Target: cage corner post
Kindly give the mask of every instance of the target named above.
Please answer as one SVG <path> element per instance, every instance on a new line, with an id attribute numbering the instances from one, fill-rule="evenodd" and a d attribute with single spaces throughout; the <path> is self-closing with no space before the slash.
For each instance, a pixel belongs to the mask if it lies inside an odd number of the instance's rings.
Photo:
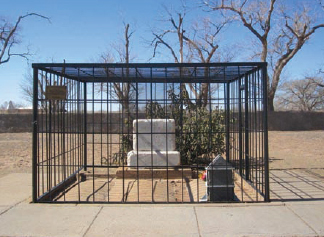
<path id="1" fill-rule="evenodd" d="M 263 84 L 263 106 L 264 104 L 263 111 L 263 119 L 264 139 L 264 158 L 265 178 L 265 200 L 266 202 L 270 202 L 270 198 L 269 169 L 269 162 L 268 141 L 268 91 L 267 70 L 267 63 L 265 63 L 262 68 Z"/>
<path id="2" fill-rule="evenodd" d="M 38 68 L 35 66 L 33 66 L 33 119 L 32 124 L 33 124 L 32 145 L 32 202 L 35 203 L 37 202 L 37 173 L 37 151 L 38 143 L 37 145 L 38 121 Z"/>

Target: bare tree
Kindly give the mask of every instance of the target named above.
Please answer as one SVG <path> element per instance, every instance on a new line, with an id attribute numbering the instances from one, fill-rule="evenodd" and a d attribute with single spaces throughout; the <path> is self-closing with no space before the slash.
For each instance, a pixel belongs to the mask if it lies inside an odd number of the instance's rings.
<path id="1" fill-rule="evenodd" d="M 162 46 L 170 52 L 173 58 L 175 63 L 181 63 L 194 61 L 204 63 L 208 63 L 212 62 L 219 47 L 217 37 L 229 21 L 227 18 L 222 22 L 218 23 L 213 22 L 207 17 L 193 23 L 186 30 L 184 26 L 187 13 L 187 8 L 182 5 L 182 10 L 172 14 L 167 8 L 166 10 L 168 17 L 169 28 L 161 30 L 152 30 L 153 38 L 151 45 L 153 48 L 153 57 L 156 57 L 157 50 Z M 185 97 L 189 98 L 189 89 L 194 97 L 197 106 L 205 107 L 208 101 L 209 83 L 204 83 L 197 85 L 188 82 L 182 89 Z M 173 45 L 174 39 L 172 42 L 172 35 L 176 35 L 176 45 Z M 208 77 L 208 68 L 205 71 L 205 77 Z M 185 70 L 181 73 L 184 74 Z"/>
<path id="2" fill-rule="evenodd" d="M 20 84 L 20 88 L 22 96 L 22 98 L 30 103 L 34 102 L 33 101 L 33 76 L 30 70 L 29 69 L 25 75 L 24 73 L 24 78 Z M 39 93 L 37 94 L 40 94 L 40 90 Z"/>
<path id="3" fill-rule="evenodd" d="M 119 60 L 116 60 L 116 56 L 113 53 L 109 52 L 101 55 L 101 60 L 106 63 L 119 62 L 126 64 L 125 73 L 125 77 L 128 78 L 130 73 L 128 65 L 131 61 L 130 50 L 130 40 L 132 36 L 135 31 L 130 31 L 130 25 L 125 23 L 124 24 L 124 40 L 123 45 L 117 44 L 113 45 L 113 49 L 117 52 L 117 56 Z M 99 91 L 105 91 L 113 97 L 117 98 L 123 107 L 123 113 L 128 116 L 130 116 L 131 109 L 130 108 L 130 102 L 136 95 L 135 85 L 133 83 L 125 82 L 114 82 L 112 87 L 108 89 L 107 85 L 102 83 L 100 86 Z M 107 76 L 115 73 L 110 69 L 106 69 Z"/>
<path id="4" fill-rule="evenodd" d="M 322 77 L 306 77 L 301 80 L 296 80 L 284 83 L 279 91 L 281 92 L 278 97 L 278 104 L 280 108 L 287 110 L 294 110 L 309 111 L 324 110 L 324 87 L 321 87 L 324 81 Z"/>
<path id="5" fill-rule="evenodd" d="M 314 0 L 312 7 L 308 7 L 299 3 L 292 3 L 288 6 L 276 4 L 277 0 L 222 0 L 218 1 L 212 0 L 204 0 L 203 4 L 213 11 L 218 11 L 225 15 L 234 15 L 253 35 L 259 41 L 260 45 L 259 55 L 262 62 L 269 62 L 269 53 L 271 53 L 271 59 L 275 61 L 273 70 L 268 77 L 268 96 L 269 110 L 274 110 L 274 105 L 273 103 L 280 79 L 281 74 L 284 68 L 287 64 L 299 51 L 315 32 L 318 29 L 324 27 L 324 23 L 318 22 L 317 16 L 314 12 L 318 2 Z M 276 27 L 271 26 L 274 21 L 276 23 Z M 275 10 L 277 14 L 274 14 Z"/>
<path id="6" fill-rule="evenodd" d="M 13 47 L 18 44 L 20 43 L 20 41 L 17 34 L 18 33 L 20 24 L 23 19 L 31 16 L 35 16 L 49 20 L 50 19 L 46 17 L 36 13 L 28 13 L 28 14 L 21 16 L 18 17 L 17 21 L 13 24 L 12 24 L 4 19 L 0 19 L 1 20 L 0 27 L 0 65 L 9 62 L 10 58 L 16 56 L 22 57 L 26 59 L 31 55 L 29 51 L 20 53 L 16 53 L 12 52 Z"/>
<path id="7" fill-rule="evenodd" d="M 313 80 L 315 84 L 316 83 L 319 87 L 324 87 L 324 82 L 322 82 L 324 81 L 320 82 Z M 324 74 L 324 72 L 321 68 L 318 73 L 318 74 L 323 76 Z"/>
<path id="8" fill-rule="evenodd" d="M 158 49 L 160 45 L 162 45 L 168 49 L 174 59 L 175 64 L 176 63 L 183 63 L 184 61 L 184 35 L 185 31 L 183 27 L 184 19 L 186 15 L 186 9 L 185 9 L 181 12 L 177 12 L 177 23 L 171 13 L 166 9 L 167 12 L 169 17 L 168 22 L 172 24 L 170 29 L 156 30 L 152 30 L 152 33 L 154 37 L 152 41 L 151 42 L 151 46 L 153 46 L 153 54 L 152 58 L 156 57 L 157 49 Z M 179 53 L 176 53 L 176 50 L 174 46 L 166 39 L 165 39 L 168 34 L 176 34 L 177 36 L 177 41 L 179 49 L 178 48 Z"/>

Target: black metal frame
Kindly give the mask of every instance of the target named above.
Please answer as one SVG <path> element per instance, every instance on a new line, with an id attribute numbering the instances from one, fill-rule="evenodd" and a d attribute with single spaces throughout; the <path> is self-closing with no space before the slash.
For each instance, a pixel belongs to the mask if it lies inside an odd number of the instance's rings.
<path id="1" fill-rule="evenodd" d="M 200 202 L 201 194 L 201 184 L 197 176 L 206 167 L 206 163 L 183 164 L 175 167 L 167 165 L 162 167 L 152 165 L 149 170 L 150 190 L 150 198 L 144 196 L 146 184 L 142 184 L 141 167 L 138 163 L 133 168 L 136 176 L 131 184 L 137 195 L 131 200 L 126 200 L 129 192 L 125 155 L 120 152 L 133 134 L 131 119 L 153 118 L 154 112 L 151 104 L 150 111 L 145 114 L 141 110 L 150 103 L 157 102 L 164 111 L 166 117 L 171 115 L 168 109 L 175 102 L 169 98 L 168 89 L 172 87 L 177 93 L 180 111 L 176 135 L 182 139 L 183 135 L 193 133 L 191 129 L 196 125 L 190 124 L 188 130 L 181 127 L 186 117 L 186 103 L 192 102 L 196 103 L 195 112 L 198 120 L 197 96 L 190 91 L 189 84 L 199 88 L 204 84 L 208 85 L 208 96 L 205 110 L 210 118 L 207 126 L 211 126 L 214 112 L 224 116 L 223 122 L 219 122 L 222 127 L 222 131 L 213 131 L 201 132 L 200 136 L 206 136 L 211 140 L 215 134 L 222 133 L 224 137 L 224 157 L 235 169 L 235 179 L 241 191 L 235 201 L 247 202 L 270 201 L 269 191 L 268 138 L 267 115 L 267 63 L 253 62 L 250 63 L 192 63 L 176 64 L 172 63 L 162 64 L 90 64 L 68 63 L 47 63 L 33 64 L 34 75 L 33 124 L 33 202 L 91 203 L 95 202 L 112 203 L 145 203 Z M 120 98 L 111 95 L 117 83 L 123 89 L 130 84 L 133 96 L 128 100 L 134 107 L 130 113 L 129 103 L 127 110 Z M 46 86 L 58 86 L 67 87 L 67 95 L 65 99 L 53 100 L 46 97 Z M 156 173 L 165 168 L 166 177 L 160 179 L 165 187 L 165 197 L 155 198 Z M 112 186 L 117 167 L 121 169 L 121 198 L 113 199 Z M 177 192 L 181 192 L 175 199 L 171 199 L 174 180 L 180 180 Z M 192 172 L 193 185 L 191 187 L 185 173 L 189 168 Z M 181 178 L 172 178 L 171 170 L 177 170 Z M 101 198 L 97 198 L 104 186 L 106 190 Z M 82 196 L 84 190 L 90 193 L 85 200 Z M 153 144 L 153 128 L 151 124 L 151 144 Z M 101 179 L 106 180 L 102 187 L 98 183 Z M 251 196 L 246 190 L 247 186 L 253 191 Z M 181 150 L 182 142 L 177 143 L 177 149 Z M 169 154 L 167 150 L 166 157 L 168 165 Z M 193 186 L 197 189 L 196 194 L 192 190 Z M 217 145 L 211 141 L 208 146 Z M 207 160 L 212 161 L 213 157 L 208 156 Z M 167 130 L 162 135 L 168 136 Z M 138 135 L 138 129 L 133 135 Z M 183 197 L 188 194 L 191 198 Z M 152 149 L 151 156 L 153 161 Z"/>

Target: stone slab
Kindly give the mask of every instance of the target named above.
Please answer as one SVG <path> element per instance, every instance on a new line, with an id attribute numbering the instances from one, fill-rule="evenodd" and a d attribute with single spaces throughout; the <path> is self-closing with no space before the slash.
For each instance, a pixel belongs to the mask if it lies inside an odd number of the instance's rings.
<path id="1" fill-rule="evenodd" d="M 125 168 L 121 167 L 117 169 L 116 174 L 116 178 L 121 179 L 123 178 L 128 179 L 138 179 L 136 178 L 143 179 L 179 179 L 186 178 L 191 179 L 192 177 L 192 173 L 191 169 L 152 169 L 154 170 L 148 169 L 138 169 L 140 170 L 135 169 L 131 169 L 124 167 Z"/>
<path id="2" fill-rule="evenodd" d="M 273 206 L 269 205 L 262 206 L 253 205 L 244 207 L 240 206 L 228 207 L 196 207 L 197 217 L 199 225 L 201 236 L 315 236 L 316 234 L 306 223 L 285 206 Z"/>
<path id="3" fill-rule="evenodd" d="M 104 207 L 91 227 L 86 236 L 90 237 L 94 236 L 98 237 L 103 236 L 170 236 L 199 236 L 194 210 L 193 208 L 177 207 L 175 208 L 171 206 L 167 207 L 159 207 L 151 205 L 146 207 L 142 206 Z"/>
<path id="4" fill-rule="evenodd" d="M 0 216 L 0 236 L 84 236 L 84 235 L 100 210 L 100 207 L 90 206 L 81 206 L 61 205 L 57 204 L 53 205 L 47 204 L 29 204 L 27 205 L 19 205 L 11 209 Z"/>
<path id="5" fill-rule="evenodd" d="M 133 121 L 133 150 L 146 151 L 156 150 L 167 151 L 174 151 L 176 147 L 175 142 L 175 121 L 172 119 L 139 119 Z"/>
<path id="6" fill-rule="evenodd" d="M 180 153 L 177 151 L 137 151 L 133 150 L 128 153 L 127 158 L 127 165 L 128 167 L 133 166 L 142 166 L 139 168 L 148 168 L 156 166 L 176 166 L 180 165 Z M 133 167 L 136 168 L 138 167 Z"/>
<path id="7" fill-rule="evenodd" d="M 32 175 L 29 173 L 12 173 L 0 178 L 0 188 L 1 192 L 0 199 L 0 205 L 10 205 L 8 206 L 14 205 L 27 199 L 31 196 L 32 186 Z"/>

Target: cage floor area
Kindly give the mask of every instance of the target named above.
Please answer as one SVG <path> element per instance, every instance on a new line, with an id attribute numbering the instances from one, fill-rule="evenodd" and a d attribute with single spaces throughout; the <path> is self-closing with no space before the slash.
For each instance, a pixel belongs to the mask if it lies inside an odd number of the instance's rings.
<path id="1" fill-rule="evenodd" d="M 206 187 L 205 182 L 199 179 L 190 179 L 186 178 L 182 179 L 119 179 L 115 177 L 101 177 L 88 178 L 83 181 L 77 181 L 58 195 L 54 200 L 58 202 L 101 202 L 124 203 L 183 203 L 205 202 L 204 197 L 206 194 Z M 242 182 L 242 179 L 235 173 L 235 186 L 234 190 L 235 196 L 234 202 L 254 202 L 263 201 L 263 197 L 250 185 L 246 182 Z"/>

